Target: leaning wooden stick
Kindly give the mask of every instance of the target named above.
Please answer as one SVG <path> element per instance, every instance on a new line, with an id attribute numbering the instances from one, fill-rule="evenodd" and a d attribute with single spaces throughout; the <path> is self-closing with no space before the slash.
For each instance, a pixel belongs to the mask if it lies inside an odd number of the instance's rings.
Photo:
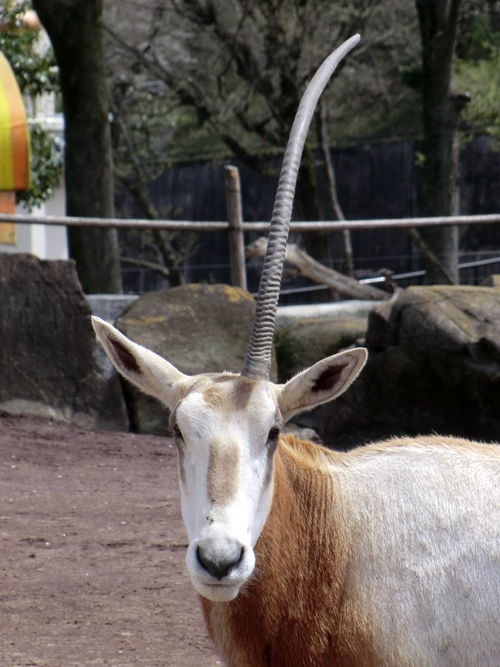
<path id="1" fill-rule="evenodd" d="M 288 244 L 285 253 L 285 261 L 294 265 L 298 270 L 299 274 L 319 284 L 327 285 L 341 297 L 349 299 L 378 300 L 385 300 L 391 298 L 392 294 L 368 285 L 361 283 L 355 279 L 344 275 L 318 262 L 295 244 Z M 265 237 L 261 237 L 246 247 L 246 257 L 265 257 L 267 241 Z"/>

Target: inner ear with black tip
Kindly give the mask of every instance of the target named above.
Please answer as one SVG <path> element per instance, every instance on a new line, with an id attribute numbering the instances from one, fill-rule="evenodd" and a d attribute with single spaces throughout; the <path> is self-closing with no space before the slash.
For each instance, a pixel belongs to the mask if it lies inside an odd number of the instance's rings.
<path id="1" fill-rule="evenodd" d="M 332 390 L 340 380 L 343 372 L 349 364 L 348 362 L 340 362 L 331 365 L 321 372 L 321 373 L 316 379 L 311 389 L 312 393 L 317 393 Z"/>
<path id="2" fill-rule="evenodd" d="M 120 342 L 113 338 L 109 338 L 110 342 L 112 345 L 116 356 L 121 365 L 127 370 L 133 372 L 137 373 L 141 373 L 141 370 L 134 355 Z"/>

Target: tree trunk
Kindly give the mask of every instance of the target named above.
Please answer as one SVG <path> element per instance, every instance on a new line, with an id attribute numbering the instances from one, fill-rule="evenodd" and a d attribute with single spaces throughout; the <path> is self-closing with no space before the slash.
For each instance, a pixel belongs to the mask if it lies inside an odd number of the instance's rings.
<path id="1" fill-rule="evenodd" d="M 59 67 L 65 122 L 65 164 L 66 210 L 68 216 L 114 217 L 113 175 L 109 115 L 109 105 L 103 45 L 102 18 L 103 0 L 34 0 L 33 5 L 50 37 Z M 87 229 L 71 227 L 69 233 L 70 256 L 76 261 L 77 271 L 85 293 L 121 293 L 121 280 L 117 231 L 108 229 Z"/>
<path id="2" fill-rule="evenodd" d="M 459 116 L 468 97 L 455 90 L 453 61 L 459 10 L 461 0 L 416 0 L 422 41 L 423 89 L 424 166 L 425 212 L 427 216 L 447 216 L 459 214 L 458 164 L 459 159 L 458 132 Z M 421 236 L 455 283 L 459 283 L 458 266 L 458 230 L 455 226 L 421 230 Z M 427 282 L 434 283 L 443 282 L 443 276 L 432 263 L 426 262 Z"/>

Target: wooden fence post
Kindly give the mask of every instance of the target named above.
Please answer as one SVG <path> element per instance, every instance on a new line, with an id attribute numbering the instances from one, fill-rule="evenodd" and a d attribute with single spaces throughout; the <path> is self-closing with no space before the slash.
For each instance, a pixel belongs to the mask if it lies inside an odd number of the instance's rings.
<path id="1" fill-rule="evenodd" d="M 229 227 L 229 246 L 230 264 L 231 284 L 246 290 L 247 288 L 245 259 L 244 236 L 242 224 L 242 215 L 241 194 L 239 172 L 236 166 L 228 165 L 224 167 L 225 177 L 226 205 Z"/>

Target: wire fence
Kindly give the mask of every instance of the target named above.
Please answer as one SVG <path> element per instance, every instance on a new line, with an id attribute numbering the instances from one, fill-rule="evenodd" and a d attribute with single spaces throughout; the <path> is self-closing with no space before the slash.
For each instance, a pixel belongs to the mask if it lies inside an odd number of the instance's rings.
<path id="1" fill-rule="evenodd" d="M 226 182 L 227 221 L 207 222 L 203 221 L 160 220 L 109 218 L 104 219 L 98 218 L 60 216 L 16 215 L 0 213 L 0 222 L 28 224 L 101 228 L 166 230 L 172 232 L 228 232 L 229 252 L 228 263 L 198 264 L 197 268 L 206 270 L 208 274 L 229 268 L 231 284 L 247 288 L 247 268 L 245 258 L 245 233 L 266 233 L 269 229 L 269 222 L 246 222 L 242 221 L 241 193 L 238 170 L 228 165 L 225 169 Z M 316 232 L 339 233 L 345 231 L 405 229 L 409 231 L 424 227 L 492 225 L 500 223 L 500 213 L 487 215 L 371 220 L 291 222 L 289 232 L 305 234 Z M 500 248 L 493 257 L 478 257 L 479 252 L 473 253 L 476 257 L 468 262 L 463 252 L 459 266 L 462 283 L 478 282 L 484 274 L 484 269 L 500 263 Z M 422 280 L 426 271 L 415 265 L 415 256 L 408 256 L 407 266 L 414 266 L 415 270 L 397 273 L 391 276 L 393 280 L 405 286 Z M 123 267 L 124 276 L 140 276 L 134 291 L 141 292 L 150 290 L 151 280 L 146 280 L 145 276 L 151 275 L 151 269 Z M 331 289 L 327 286 L 301 284 L 282 287 L 283 296 Z M 387 279 L 381 275 L 365 276 L 360 271 L 360 282 L 370 284 L 382 283 Z M 368 267 L 371 259 L 376 259 L 375 266 L 381 266 L 381 262 L 387 261 L 387 270 L 391 268 L 391 258 L 378 256 L 374 258 L 365 258 Z M 166 278 L 158 274 L 155 278 L 153 290 L 168 285 Z M 398 266 L 404 258 L 398 255 Z M 355 262 L 360 265 L 360 257 Z"/>
<path id="2" fill-rule="evenodd" d="M 126 292 L 143 294 L 148 291 L 154 291 L 168 287 L 168 281 L 158 273 L 150 269 L 137 267 L 131 268 L 122 268 L 125 278 Z M 495 268 L 500 272 L 500 255 L 484 259 L 471 261 L 461 261 L 458 266 L 460 273 L 460 284 L 481 284 L 492 272 L 480 269 Z M 330 289 L 329 285 L 311 284 L 281 288 L 280 292 L 281 297 L 289 297 L 312 294 L 326 291 Z M 425 277 L 426 271 L 422 270 L 395 273 L 391 276 L 394 281 L 402 287 L 414 284 L 422 284 Z M 190 264 L 188 268 L 206 271 L 207 275 L 222 272 L 227 275 L 230 268 L 230 263 L 201 263 L 199 264 Z M 359 282 L 365 284 L 383 285 L 386 281 L 386 276 L 376 275 L 371 277 L 360 278 Z M 409 255 L 398 255 L 399 260 L 407 258 L 408 262 L 415 258 Z M 369 263 L 372 258 L 368 257 L 364 259 Z M 256 297 L 256 291 L 251 291 L 252 295 Z M 306 278 L 302 282 L 309 282 Z M 389 260 L 389 256 L 383 259 Z"/>

